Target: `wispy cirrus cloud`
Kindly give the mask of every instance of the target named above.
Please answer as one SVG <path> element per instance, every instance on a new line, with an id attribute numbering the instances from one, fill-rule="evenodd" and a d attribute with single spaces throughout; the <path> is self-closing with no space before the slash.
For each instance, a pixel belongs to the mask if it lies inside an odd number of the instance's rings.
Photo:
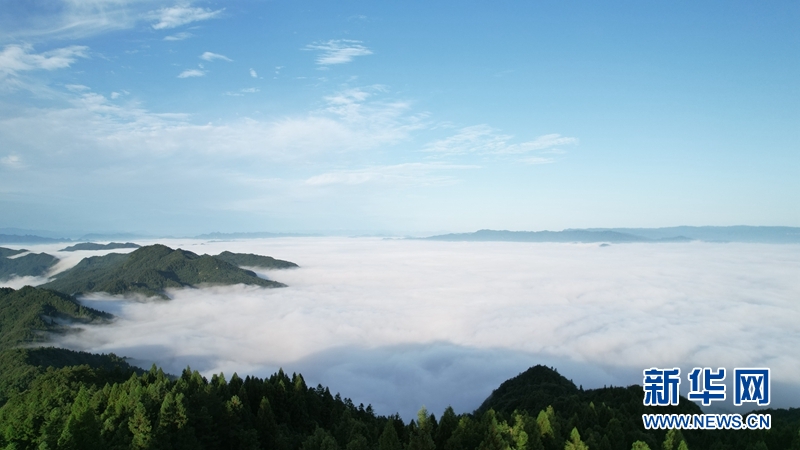
<path id="1" fill-rule="evenodd" d="M 577 138 L 563 136 L 559 134 L 549 134 L 540 136 L 533 140 L 514 143 L 514 136 L 500 133 L 489 125 L 478 125 L 462 128 L 454 135 L 431 142 L 424 147 L 424 151 L 441 155 L 459 155 L 472 154 L 495 155 L 524 155 L 536 152 L 557 154 L 565 152 L 559 147 L 575 145 L 579 142 Z M 529 164 L 542 164 L 554 162 L 552 157 L 527 157 L 519 161 Z"/>
<path id="2" fill-rule="evenodd" d="M 203 53 L 200 57 L 202 59 L 206 61 L 212 62 L 217 60 L 221 60 L 229 62 L 233 62 L 231 61 L 233 60 L 223 55 L 210 52 L 209 53 L 208 51 Z"/>
<path id="3" fill-rule="evenodd" d="M 186 4 L 170 7 L 166 7 L 152 13 L 153 18 L 158 21 L 151 26 L 157 30 L 174 28 L 194 22 L 206 20 L 217 17 L 224 11 L 224 9 L 214 10 L 198 7 L 192 7 Z"/>
<path id="4" fill-rule="evenodd" d="M 180 73 L 180 74 L 176 77 L 181 78 L 202 77 L 205 76 L 206 72 L 202 70 L 196 69 L 188 69 Z"/>
<path id="5" fill-rule="evenodd" d="M 361 43 L 363 41 L 342 39 L 343 40 L 332 40 L 310 44 L 306 46 L 306 50 L 312 50 L 321 51 L 321 54 L 317 57 L 316 64 L 324 66 L 347 63 L 352 61 L 356 56 L 362 56 L 371 55 L 373 52 Z"/>
<path id="6" fill-rule="evenodd" d="M 442 175 L 441 172 L 451 170 L 458 170 L 479 168 L 475 166 L 453 165 L 434 163 L 407 163 L 391 165 L 370 167 L 361 169 L 328 172 L 308 178 L 304 183 L 313 186 L 348 185 L 359 185 L 369 183 L 374 183 L 398 185 L 410 185 L 419 186 L 452 184 L 457 182 L 457 178 L 447 175 Z"/>
<path id="7" fill-rule="evenodd" d="M 164 41 L 179 41 L 187 39 L 193 36 L 191 33 L 187 32 L 181 32 L 173 35 L 169 35 L 163 38 Z"/>
<path id="8" fill-rule="evenodd" d="M 6 36 L 27 41 L 46 39 L 76 39 L 116 30 L 133 28 L 138 22 L 148 17 L 147 10 L 155 4 L 156 0 L 99 0 L 91 1 L 67 0 L 55 2 L 25 2 L 25 8 L 18 9 L 15 13 L 5 18 L 0 15 L 0 26 Z"/>
<path id="9" fill-rule="evenodd" d="M 79 58 L 88 58 L 88 47 L 75 45 L 56 49 L 40 53 L 35 53 L 32 45 L 26 44 L 12 44 L 4 47 L 0 54 L 0 74 L 11 75 L 24 71 L 41 70 L 54 70 L 68 67 Z"/>

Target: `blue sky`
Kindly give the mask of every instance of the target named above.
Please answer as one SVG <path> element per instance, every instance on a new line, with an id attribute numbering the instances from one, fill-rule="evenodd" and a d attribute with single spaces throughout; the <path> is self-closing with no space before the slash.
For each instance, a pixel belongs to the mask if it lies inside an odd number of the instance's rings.
<path id="1" fill-rule="evenodd" d="M 682 225 L 800 225 L 800 5 L 796 2 L 672 2 L 383 2 L 277 1 L 273 2 L 35 1 L 10 0 L 0 14 L 0 227 L 95 232 L 121 231 L 183 235 L 215 231 L 345 231 L 419 233 L 487 228 L 525 230 L 626 226 L 647 227 Z"/>

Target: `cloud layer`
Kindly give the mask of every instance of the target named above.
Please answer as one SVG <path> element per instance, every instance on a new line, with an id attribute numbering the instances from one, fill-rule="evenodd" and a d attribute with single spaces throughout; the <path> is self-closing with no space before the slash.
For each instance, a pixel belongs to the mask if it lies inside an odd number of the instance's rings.
<path id="1" fill-rule="evenodd" d="M 114 325 L 90 328 L 64 343 L 77 348 L 128 355 L 148 364 L 154 360 L 174 373 L 189 364 L 207 373 L 221 371 L 266 375 L 278 368 L 302 372 L 310 383 L 323 383 L 358 402 L 374 403 L 384 415 L 397 411 L 409 418 L 422 403 L 438 412 L 450 403 L 471 411 L 500 382 L 537 363 L 555 364 L 565 375 L 584 387 L 641 383 L 641 370 L 653 366 L 772 367 L 774 382 L 784 386 L 775 392 L 776 407 L 800 402 L 794 376 L 800 368 L 795 350 L 800 343 L 798 298 L 800 283 L 794 276 L 800 268 L 798 246 L 727 244 L 632 244 L 607 247 L 573 244 L 467 243 L 309 238 L 224 242 L 167 242 L 171 245 L 212 254 L 225 250 L 267 254 L 299 263 L 302 269 L 266 273 L 291 287 L 272 290 L 239 286 L 173 291 L 171 302 L 135 302 L 93 297 L 86 302 L 121 317 Z"/>

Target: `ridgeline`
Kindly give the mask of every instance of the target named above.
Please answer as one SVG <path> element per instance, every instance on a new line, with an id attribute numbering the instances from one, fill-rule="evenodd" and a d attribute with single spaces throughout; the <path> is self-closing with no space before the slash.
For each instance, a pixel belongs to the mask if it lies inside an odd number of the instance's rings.
<path id="1" fill-rule="evenodd" d="M 225 261 L 209 255 L 200 255 L 180 249 L 175 250 L 159 244 L 139 248 L 128 254 L 114 254 L 85 258 L 74 267 L 57 275 L 54 280 L 41 286 L 72 295 L 76 295 L 94 292 L 104 292 L 117 295 L 132 293 L 167 298 L 165 290 L 169 288 L 194 287 L 202 285 L 219 285 L 244 284 L 266 287 L 286 287 L 281 283 L 260 278 L 252 271 L 241 269 Z"/>
<path id="2" fill-rule="evenodd" d="M 21 256 L 13 257 L 28 251 L 23 249 L 15 250 L 0 247 L 0 280 L 7 280 L 16 277 L 32 276 L 37 277 L 45 275 L 59 260 L 53 256 L 45 253 L 29 253 Z"/>

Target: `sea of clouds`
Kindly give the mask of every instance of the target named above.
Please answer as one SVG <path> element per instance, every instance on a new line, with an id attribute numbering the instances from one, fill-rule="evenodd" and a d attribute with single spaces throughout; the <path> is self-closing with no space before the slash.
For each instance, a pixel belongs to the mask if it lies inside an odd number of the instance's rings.
<path id="1" fill-rule="evenodd" d="M 268 255 L 298 263 L 300 269 L 256 272 L 290 286 L 276 290 L 242 285 L 168 291 L 171 301 L 120 299 L 98 294 L 82 298 L 87 305 L 114 313 L 119 318 L 111 325 L 91 326 L 60 341 L 65 347 L 127 356 L 146 367 L 155 362 L 174 374 L 189 365 L 207 375 L 220 372 L 267 376 L 278 369 L 302 373 L 310 386 L 320 383 L 358 403 L 371 404 L 381 415 L 397 412 L 409 420 L 423 404 L 438 415 L 449 404 L 459 413 L 474 410 L 501 382 L 536 364 L 547 364 L 585 388 L 642 383 L 642 370 L 651 367 L 682 367 L 684 395 L 689 384 L 684 375 L 694 367 L 771 367 L 774 407 L 799 406 L 800 333 L 800 245 L 716 243 L 623 244 L 605 247 L 589 244 L 481 242 L 445 242 L 364 238 L 282 238 L 226 241 L 164 240 L 159 242 L 199 253 L 216 254 L 224 250 Z M 71 255 L 61 268 L 74 264 L 83 255 Z"/>

